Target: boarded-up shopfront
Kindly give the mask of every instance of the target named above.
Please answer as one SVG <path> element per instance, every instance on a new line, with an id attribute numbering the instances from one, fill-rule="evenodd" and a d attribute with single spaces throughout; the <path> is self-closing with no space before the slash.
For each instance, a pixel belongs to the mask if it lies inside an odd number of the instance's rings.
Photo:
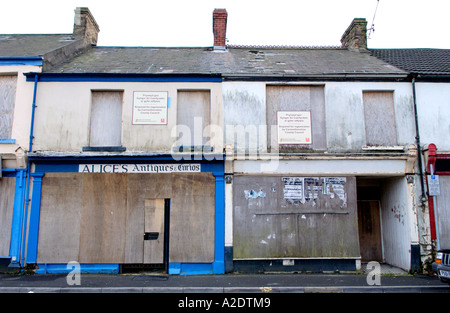
<path id="1" fill-rule="evenodd" d="M 39 223 L 39 230 L 37 236 L 31 231 L 29 235 L 31 242 L 36 239 L 36 258 L 34 261 L 34 246 L 29 244 L 27 262 L 37 263 L 41 272 L 50 272 L 56 268 L 65 267 L 68 262 L 75 260 L 87 268 L 96 268 L 96 272 L 103 271 L 116 271 L 120 269 L 133 267 L 150 268 L 159 267 L 173 273 L 196 272 L 219 272 L 223 259 L 223 227 L 217 229 L 216 219 L 223 220 L 223 169 L 219 163 L 205 165 L 200 162 L 195 163 L 114 163 L 74 164 L 65 166 L 66 170 L 72 169 L 77 171 L 56 172 L 53 165 L 36 166 L 38 170 L 45 170 L 41 184 L 40 208 L 36 203 L 31 207 L 34 212 L 39 208 L 39 222 L 32 218 L 37 214 L 31 214 L 30 224 Z"/>
<path id="2" fill-rule="evenodd" d="M 322 271 L 340 269 L 354 269 L 355 261 L 360 255 L 358 237 L 358 226 L 356 206 L 356 177 L 315 177 L 293 176 L 235 176 L 233 193 L 234 213 L 234 245 L 233 250 L 236 268 L 243 270 L 275 270 L 285 268 Z"/>

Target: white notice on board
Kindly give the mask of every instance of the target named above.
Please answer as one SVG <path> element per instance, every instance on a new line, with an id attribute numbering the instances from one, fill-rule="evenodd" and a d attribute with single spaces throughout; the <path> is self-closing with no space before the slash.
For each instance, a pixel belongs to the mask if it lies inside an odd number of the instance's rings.
<path id="1" fill-rule="evenodd" d="M 311 133 L 311 117 L 309 111 L 278 111 L 277 114 L 278 136 L 278 144 L 312 144 Z"/>
<path id="2" fill-rule="evenodd" d="M 148 125 L 162 125 L 167 124 L 168 92 L 134 92 L 133 107 L 133 124 Z"/>

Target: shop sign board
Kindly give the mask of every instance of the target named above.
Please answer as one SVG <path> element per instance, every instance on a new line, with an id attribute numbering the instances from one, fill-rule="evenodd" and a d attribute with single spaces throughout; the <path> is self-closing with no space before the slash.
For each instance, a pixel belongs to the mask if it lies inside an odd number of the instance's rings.
<path id="1" fill-rule="evenodd" d="M 172 164 L 140 164 L 79 164 L 78 172 L 83 173 L 170 173 L 193 172 L 201 172 L 201 164 L 194 163 Z"/>

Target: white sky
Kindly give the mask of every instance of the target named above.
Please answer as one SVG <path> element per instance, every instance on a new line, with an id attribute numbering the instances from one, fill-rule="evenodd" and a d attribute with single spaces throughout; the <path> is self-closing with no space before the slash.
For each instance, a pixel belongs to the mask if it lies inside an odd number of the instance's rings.
<path id="1" fill-rule="evenodd" d="M 181 0 L 44 0 L 2 0 L 0 7 L 0 34 L 24 33 L 72 33 L 75 7 L 89 7 L 100 28 L 98 46 L 213 46 L 212 21 L 213 8 L 226 8 L 228 12 L 227 33 L 228 43 L 235 45 L 279 45 L 318 46 L 339 45 L 341 36 L 354 17 L 365 18 L 370 28 L 377 5 L 377 0 Z M 450 0 L 379 0 L 374 22 L 375 30 L 368 41 L 369 48 L 450 48 L 450 37 L 447 32 L 450 22 Z"/>

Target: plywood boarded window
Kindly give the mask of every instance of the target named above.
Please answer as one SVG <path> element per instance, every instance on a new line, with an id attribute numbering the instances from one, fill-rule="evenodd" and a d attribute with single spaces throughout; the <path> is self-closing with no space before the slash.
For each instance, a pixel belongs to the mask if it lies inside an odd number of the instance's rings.
<path id="1" fill-rule="evenodd" d="M 90 147 L 121 146 L 122 122 L 122 113 L 123 91 L 92 91 L 91 119 L 90 122 L 90 139 L 89 137 Z"/>
<path id="2" fill-rule="evenodd" d="M 214 261 L 215 229 L 215 177 L 210 173 L 172 173 L 172 197 L 171 202 L 169 258 L 170 262 L 176 262 L 209 263 Z"/>
<path id="3" fill-rule="evenodd" d="M 16 90 L 16 86 L 17 76 L 0 76 L 0 139 L 11 139 L 12 126 L 13 122 L 14 112 L 14 107 Z"/>
<path id="4" fill-rule="evenodd" d="M 307 149 L 319 150 L 326 149 L 325 109 L 324 90 L 324 86 L 267 86 L 266 93 L 267 108 L 266 112 L 268 149 L 292 150 Z M 310 112 L 312 144 L 278 145 L 277 124 L 277 111 L 303 111 Z"/>
<path id="5" fill-rule="evenodd" d="M 83 176 L 78 173 L 46 173 L 43 179 L 42 190 L 39 232 L 39 245 L 37 258 L 38 262 L 43 261 L 47 263 L 66 263 L 70 261 L 78 261 L 79 257 L 81 216 L 83 204 Z"/>
<path id="6" fill-rule="evenodd" d="M 8 256 L 10 251 L 11 228 L 12 224 L 12 219 L 14 207 L 14 201 L 16 177 L 4 177 L 0 179 L 0 245 L 0 256 Z"/>
<path id="7" fill-rule="evenodd" d="M 366 144 L 370 146 L 390 146 L 397 145 L 397 139 L 393 95 L 392 91 L 363 91 L 364 114 L 366 137 Z"/>
<path id="8" fill-rule="evenodd" d="M 179 137 L 178 141 L 180 146 L 202 146 L 209 142 L 209 134 L 203 131 L 210 125 L 210 90 L 206 91 L 178 91 L 177 116 L 178 133 Z"/>

